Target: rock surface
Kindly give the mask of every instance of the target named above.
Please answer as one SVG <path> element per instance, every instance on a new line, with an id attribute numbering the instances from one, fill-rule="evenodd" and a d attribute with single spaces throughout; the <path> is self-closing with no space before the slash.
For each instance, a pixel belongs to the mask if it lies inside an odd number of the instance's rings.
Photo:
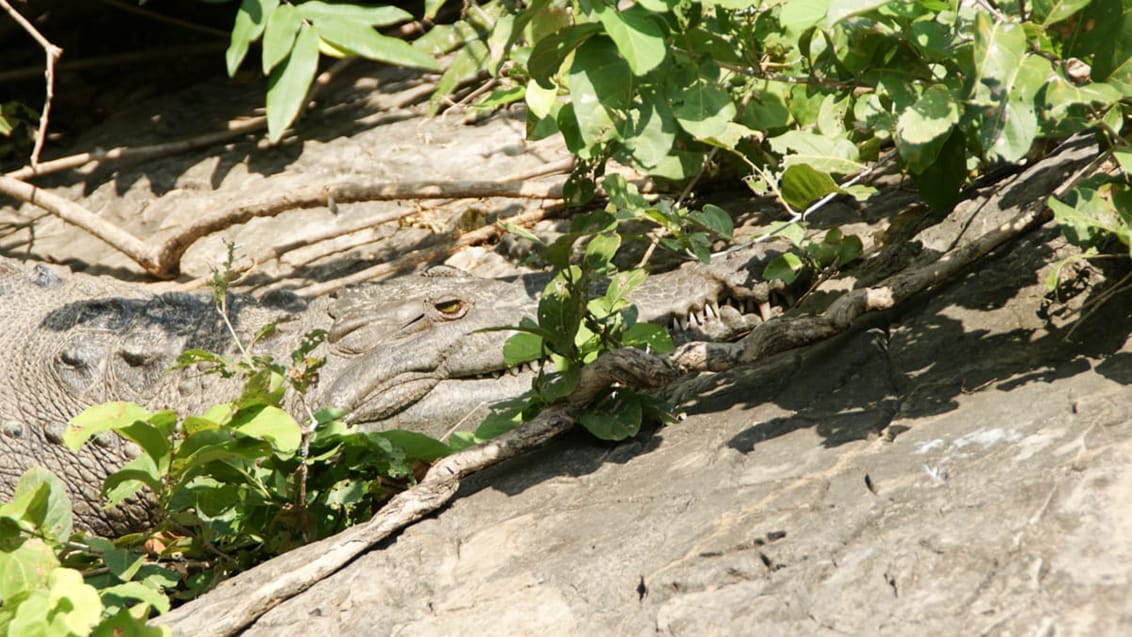
<path id="1" fill-rule="evenodd" d="M 436 635 L 463 634 L 667 634 L 1116 635 L 1132 629 L 1132 465 L 1132 413 L 1126 384 L 1132 377 L 1132 346 L 1125 342 L 1128 296 L 1114 299 L 1070 338 L 1041 317 L 1043 290 L 1039 282 L 1059 241 L 1049 229 L 1032 235 L 961 280 L 905 309 L 871 319 L 850 335 L 748 371 L 699 379 L 683 389 L 687 420 L 620 445 L 603 445 L 579 435 L 467 481 L 458 501 L 299 596 L 266 613 L 246 634 Z"/>

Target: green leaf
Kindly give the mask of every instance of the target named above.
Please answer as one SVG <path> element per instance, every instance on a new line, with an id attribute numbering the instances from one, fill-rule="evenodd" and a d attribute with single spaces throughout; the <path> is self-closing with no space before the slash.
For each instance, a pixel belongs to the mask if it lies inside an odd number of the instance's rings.
<path id="1" fill-rule="evenodd" d="M 543 354 L 542 346 L 543 340 L 540 336 L 527 332 L 519 332 L 508 338 L 504 344 L 503 352 L 505 364 L 509 367 L 541 358 Z"/>
<path id="2" fill-rule="evenodd" d="M 865 169 L 865 165 L 859 162 L 857 149 L 849 140 L 842 137 L 827 137 L 801 130 L 792 130 L 769 139 L 771 147 L 775 152 L 784 155 L 784 165 L 789 166 L 796 164 L 809 164 L 813 169 L 834 174 L 854 174 Z"/>
<path id="3" fill-rule="evenodd" d="M 346 21 L 360 25 L 366 25 L 376 27 L 384 27 L 412 20 L 412 14 L 398 7 L 385 5 L 381 6 L 363 6 L 345 3 L 330 3 L 319 0 L 309 0 L 295 6 L 300 17 L 316 22 L 321 20 Z"/>
<path id="4" fill-rule="evenodd" d="M 1113 155 L 1121 168 L 1126 174 L 1132 174 L 1132 147 L 1128 146 L 1125 146 L 1113 149 Z"/>
<path id="5" fill-rule="evenodd" d="M 1116 236 L 1127 246 L 1132 240 L 1128 226 L 1116 211 L 1109 199 L 1095 188 L 1079 186 L 1070 192 L 1069 203 L 1064 203 L 1051 196 L 1047 201 L 1066 238 L 1075 245 L 1082 247 L 1093 246 L 1105 240 L 1110 236 Z"/>
<path id="6" fill-rule="evenodd" d="M 89 635 L 99 620 L 103 608 L 97 592 L 93 587 L 83 582 L 82 576 L 78 571 L 68 568 L 52 568 L 38 587 L 16 600 L 5 599 L 5 604 L 0 611 L 0 623 L 7 614 L 10 621 L 3 627 L 6 635 L 16 635 L 34 637 L 65 637 Z"/>
<path id="7" fill-rule="evenodd" d="M 659 354 L 664 354 L 673 351 L 674 345 L 671 337 L 667 330 L 662 326 L 651 323 L 635 323 L 624 331 L 622 338 L 622 344 L 626 346 L 645 348 Z"/>
<path id="8" fill-rule="evenodd" d="M 115 506 L 138 493 L 144 487 L 148 488 L 154 495 L 162 492 L 164 474 L 158 471 L 155 465 L 150 457 L 144 455 L 136 458 L 106 478 L 103 483 L 102 492 L 107 501 L 107 508 Z"/>
<path id="9" fill-rule="evenodd" d="M 125 438 L 138 445 L 154 462 L 159 473 L 165 473 L 168 469 L 171 458 L 170 431 L 163 431 L 146 421 L 136 421 L 131 424 L 117 429 L 117 432 Z"/>
<path id="10" fill-rule="evenodd" d="M 440 70 L 440 66 L 431 55 L 414 47 L 404 40 L 383 35 L 365 24 L 347 19 L 325 16 L 314 18 L 314 27 L 318 36 L 343 50 L 372 60 L 405 67 L 434 71 Z"/>
<path id="11" fill-rule="evenodd" d="M 145 421 L 151 417 L 151 413 L 135 403 L 120 401 L 116 401 L 93 406 L 86 409 L 70 421 L 63 435 L 64 444 L 72 451 L 76 451 L 92 436 L 100 433 L 122 429 L 138 421 Z"/>
<path id="12" fill-rule="evenodd" d="M 793 253 L 787 252 L 775 258 L 768 262 L 763 272 L 763 278 L 769 281 L 780 280 L 789 285 L 795 281 L 804 268 L 804 264 L 799 256 Z"/>
<path id="13" fill-rule="evenodd" d="M 586 266 L 595 272 L 606 272 L 612 265 L 612 260 L 621 244 L 621 235 L 616 232 L 603 232 L 592 237 L 585 247 L 585 260 Z"/>
<path id="14" fill-rule="evenodd" d="M 104 600 L 111 599 L 115 606 L 125 606 L 128 600 L 141 602 L 155 609 L 159 615 L 170 611 L 170 601 L 167 596 L 155 589 L 140 582 L 126 581 L 127 582 L 101 590 L 101 594 Z"/>
<path id="15" fill-rule="evenodd" d="M 771 228 L 768 234 L 785 238 L 795 246 L 800 246 L 804 239 L 804 235 L 805 231 L 802 225 L 796 222 L 780 222 Z"/>
<path id="16" fill-rule="evenodd" d="M 611 307 L 615 309 L 623 307 L 627 300 L 628 295 L 642 284 L 647 277 L 647 272 L 642 269 L 635 269 L 620 272 L 611 277 L 608 288 L 602 298 L 607 299 Z"/>
<path id="17" fill-rule="evenodd" d="M 857 260 L 863 252 L 863 244 L 860 238 L 855 235 L 850 235 L 843 238 L 837 245 L 838 267 L 843 266 Z"/>
<path id="18" fill-rule="evenodd" d="M 103 553 L 103 558 L 110 573 L 117 577 L 124 582 L 132 580 L 142 565 L 146 564 L 146 559 L 145 555 L 120 548 L 114 548 Z"/>
<path id="19" fill-rule="evenodd" d="M 986 154 L 996 155 L 1007 161 L 1015 161 L 1030 148 L 1025 142 L 1025 149 L 1018 153 L 1027 129 L 1036 129 L 1036 124 L 1019 120 L 1030 106 L 1014 95 L 1016 81 L 1023 64 L 1027 44 L 1024 29 L 1019 25 L 995 21 L 987 13 L 979 12 L 976 17 L 973 54 L 976 77 L 973 90 L 971 112 L 977 124 L 979 141 Z"/>
<path id="20" fill-rule="evenodd" d="M 109 619 L 100 623 L 90 637 L 169 637 L 172 631 L 166 626 L 149 626 L 143 621 L 133 616 L 129 609 L 122 609 Z"/>
<path id="21" fill-rule="evenodd" d="M 441 8 L 446 4 L 447 0 L 425 0 L 424 5 L 425 9 L 423 18 L 430 21 L 434 19 Z"/>
<path id="22" fill-rule="evenodd" d="M 786 30 L 792 33 L 800 33 L 822 21 L 825 17 L 829 9 L 830 0 L 792 0 L 782 5 L 779 17 L 779 21 Z"/>
<path id="23" fill-rule="evenodd" d="M 30 592 L 45 585 L 48 574 L 58 567 L 59 563 L 52 548 L 40 538 L 29 538 L 21 534 L 13 525 L 0 523 L 0 598 L 6 602 L 25 596 Z M 0 612 L 8 610 L 6 605 L 0 608 Z"/>
<path id="24" fill-rule="evenodd" d="M 667 106 L 654 99 L 647 99 L 638 107 L 631 109 L 626 115 L 626 119 L 618 123 L 617 129 L 623 146 L 628 151 L 630 162 L 650 174 L 658 174 L 653 171 L 665 161 L 671 154 L 678 130 L 678 124 Z"/>
<path id="25" fill-rule="evenodd" d="M 538 307 L 538 324 L 550 333 L 552 339 L 547 343 L 551 350 L 563 356 L 570 356 L 581 320 L 581 310 L 586 300 L 568 285 L 561 272 L 545 288 Z M 574 277 L 580 276 L 580 272 L 576 266 L 572 266 L 567 271 Z"/>
<path id="26" fill-rule="evenodd" d="M 595 37 L 586 41 L 577 49 L 567 80 L 575 116 L 582 139 L 588 146 L 603 140 L 613 133 L 614 119 L 619 111 L 629 107 L 633 83 L 632 74 L 626 62 L 618 55 L 612 42 L 604 37 Z"/>
<path id="27" fill-rule="evenodd" d="M 602 27 L 594 22 L 564 27 L 542 39 L 536 44 L 529 57 L 527 67 L 532 78 L 545 89 L 556 89 L 555 77 L 570 54 L 590 38 L 600 32 Z"/>
<path id="28" fill-rule="evenodd" d="M 680 126 L 690 134 L 699 138 L 708 138 L 723 134 L 727 129 L 727 124 L 733 120 L 737 111 L 729 93 L 721 86 L 715 83 L 698 82 L 682 91 L 679 97 L 670 96 L 679 100 L 673 109 L 673 113 Z"/>
<path id="29" fill-rule="evenodd" d="M 966 160 L 966 147 L 964 135 L 957 127 L 950 134 L 944 143 L 935 161 L 924 169 L 921 173 L 911 173 L 911 177 L 919 188 L 921 197 L 935 212 L 943 214 L 950 211 L 958 200 L 960 189 L 967 179 Z"/>
<path id="30" fill-rule="evenodd" d="M 1043 26 L 1048 26 L 1066 19 L 1070 17 L 1088 5 L 1091 0 L 1033 0 L 1032 20 Z"/>
<path id="31" fill-rule="evenodd" d="M 403 450 L 408 460 L 417 461 L 430 463 L 451 453 L 452 449 L 444 443 L 419 432 L 400 430 L 387 430 L 382 432 L 375 432 L 370 435 L 385 438 L 397 447 Z"/>
<path id="32" fill-rule="evenodd" d="M 319 56 L 319 38 L 313 29 L 304 24 L 300 29 L 293 48 L 285 63 L 275 68 L 270 77 L 266 101 L 266 105 L 269 140 L 274 143 L 280 140 L 287 129 L 293 122 L 302 108 L 317 68 Z"/>
<path id="33" fill-rule="evenodd" d="M 806 164 L 791 164 L 783 173 L 781 180 L 781 189 L 784 200 L 796 210 L 803 210 L 813 202 L 829 194 L 841 192 L 835 181 L 828 173 L 817 170 Z"/>
<path id="34" fill-rule="evenodd" d="M 38 533 L 49 539 L 60 542 L 67 540 L 73 531 L 72 507 L 65 485 L 61 479 L 43 467 L 33 467 L 20 476 L 11 500 L 0 506 L 0 516 L 21 520 L 32 524 Z"/>
<path id="35" fill-rule="evenodd" d="M 895 141 L 898 152 L 912 173 L 920 173 L 933 164 L 952 130 L 959 123 L 960 111 L 958 101 L 944 85 L 934 85 L 928 89 L 912 107 L 904 111 L 898 119 Z"/>
<path id="36" fill-rule="evenodd" d="M 302 438 L 301 427 L 288 413 L 281 409 L 272 405 L 266 405 L 261 408 L 251 409 L 248 414 L 239 414 L 233 421 L 234 429 L 244 435 L 257 439 L 268 440 L 276 450 L 286 453 L 292 453 L 298 449 Z"/>
<path id="37" fill-rule="evenodd" d="M 827 0 L 828 8 L 826 15 L 821 24 L 826 27 L 831 27 L 849 18 L 864 14 L 891 3 L 891 0 Z"/>
<path id="38" fill-rule="evenodd" d="M 627 62 L 634 75 L 642 76 L 659 66 L 666 56 L 667 48 L 662 28 L 649 11 L 637 5 L 621 10 L 598 2 L 594 7 L 595 14 L 616 46 L 621 55 Z"/>
<path id="39" fill-rule="evenodd" d="M 251 43 L 260 37 L 271 14 L 279 4 L 279 0 L 242 0 L 235 21 L 231 34 L 230 43 L 225 55 L 228 75 L 233 76 L 245 57 Z"/>
<path id="40" fill-rule="evenodd" d="M 286 3 L 281 5 L 272 12 L 267 21 L 263 36 L 262 50 L 262 70 L 265 75 L 269 74 L 273 69 L 291 53 L 302 22 L 294 6 Z"/>
<path id="41" fill-rule="evenodd" d="M 616 396 L 606 399 L 593 406 L 579 417 L 579 421 L 591 434 L 600 439 L 614 441 L 622 440 L 635 436 L 639 432 L 643 414 L 640 402 L 628 397 L 622 398 Z"/>
<path id="42" fill-rule="evenodd" d="M 724 209 L 712 204 L 706 204 L 701 211 L 692 211 L 689 215 L 689 219 L 698 224 L 716 233 L 725 238 L 730 239 L 733 234 L 734 227 L 732 218 Z"/>

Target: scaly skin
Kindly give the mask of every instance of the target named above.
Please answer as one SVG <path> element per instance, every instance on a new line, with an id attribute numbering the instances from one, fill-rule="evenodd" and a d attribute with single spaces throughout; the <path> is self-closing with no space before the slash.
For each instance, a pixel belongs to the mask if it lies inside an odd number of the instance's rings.
<path id="1" fill-rule="evenodd" d="M 77 274 L 59 276 L 40 265 L 31 269 L 0 259 L 0 347 L 8 354 L 0 363 L 0 499 L 9 497 L 18 477 L 29 467 L 40 464 L 59 474 L 70 487 L 78 520 L 92 531 L 103 533 L 126 530 L 145 517 L 144 509 L 102 511 L 97 498 L 103 477 L 130 458 L 133 450 L 114 438 L 100 439 L 75 456 L 60 443 L 67 421 L 87 406 L 111 400 L 131 400 L 151 409 L 171 408 L 185 415 L 237 396 L 239 383 L 196 371 L 166 372 L 180 353 L 193 347 L 233 355 L 237 349 L 209 295 L 174 293 L 153 296 L 139 286 Z M 518 395 L 531 386 L 529 373 L 506 373 L 501 348 L 510 332 L 478 330 L 517 324 L 523 316 L 534 317 L 545 276 L 505 281 L 481 279 L 444 267 L 393 281 L 348 289 L 336 297 L 305 302 L 285 294 L 262 300 L 232 295 L 227 316 L 245 344 L 265 323 L 279 322 L 275 335 L 256 344 L 256 352 L 287 361 L 307 330 L 328 329 L 331 338 L 314 354 L 326 357 L 315 402 L 345 409 L 347 420 L 368 431 L 403 427 L 442 437 L 454 427 L 473 428 L 490 403 Z M 758 279 L 767 255 L 782 252 L 780 243 L 742 249 L 734 254 L 651 277 L 631 296 L 644 320 L 685 328 L 684 339 L 727 339 L 749 329 L 760 320 L 752 309 L 766 306 L 771 291 Z M 742 310 L 721 301 L 737 301 Z"/>

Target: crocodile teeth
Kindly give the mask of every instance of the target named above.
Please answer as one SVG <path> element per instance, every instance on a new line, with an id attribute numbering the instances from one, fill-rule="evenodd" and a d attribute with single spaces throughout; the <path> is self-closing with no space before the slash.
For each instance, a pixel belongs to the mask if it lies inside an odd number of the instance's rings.
<path id="1" fill-rule="evenodd" d="M 703 310 L 705 321 L 709 319 L 717 319 L 719 315 L 718 314 L 718 310 L 713 303 L 706 303 Z"/>
<path id="2" fill-rule="evenodd" d="M 759 304 L 759 313 L 762 319 L 766 321 L 770 319 L 772 315 L 772 311 L 771 304 L 767 301 Z"/>

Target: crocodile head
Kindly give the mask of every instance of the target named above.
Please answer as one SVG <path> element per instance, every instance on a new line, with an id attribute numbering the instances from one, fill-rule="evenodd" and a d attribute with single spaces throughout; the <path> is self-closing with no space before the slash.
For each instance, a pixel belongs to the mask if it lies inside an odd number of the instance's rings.
<path id="1" fill-rule="evenodd" d="M 502 345 L 513 332 L 497 328 L 517 325 L 523 317 L 533 317 L 537 313 L 538 295 L 548 279 L 544 276 L 522 277 L 513 281 L 482 279 L 452 268 L 437 267 L 418 275 L 347 290 L 331 303 L 330 356 L 324 377 L 333 379 L 320 398 L 322 402 L 346 410 L 345 419 L 366 429 L 408 428 L 440 437 L 455 427 L 474 427 L 491 403 L 517 396 L 530 388 L 531 370 L 506 369 Z M 743 334 L 768 316 L 770 302 L 777 289 L 761 280 L 762 264 L 787 248 L 782 243 L 758 244 L 718 256 L 709 264 L 692 263 L 672 272 L 650 276 L 629 298 L 638 308 L 638 320 L 670 325 L 676 340 L 723 340 Z"/>
<path id="2" fill-rule="evenodd" d="M 324 402 L 347 410 L 346 420 L 370 428 L 404 427 L 436 434 L 437 429 L 460 418 L 457 396 L 438 397 L 432 394 L 441 380 L 497 381 L 505 370 L 502 355 L 503 344 L 512 331 L 480 331 L 514 325 L 537 309 L 536 295 L 522 280 L 510 282 L 479 278 L 448 267 L 435 267 L 423 273 L 387 282 L 349 289 L 331 303 L 327 311 L 334 320 L 328 336 L 331 361 L 338 361 L 324 375 L 334 378 L 322 397 Z M 411 422 L 405 411 L 426 397 L 449 401 L 449 407 L 430 414 L 430 422 Z"/>

